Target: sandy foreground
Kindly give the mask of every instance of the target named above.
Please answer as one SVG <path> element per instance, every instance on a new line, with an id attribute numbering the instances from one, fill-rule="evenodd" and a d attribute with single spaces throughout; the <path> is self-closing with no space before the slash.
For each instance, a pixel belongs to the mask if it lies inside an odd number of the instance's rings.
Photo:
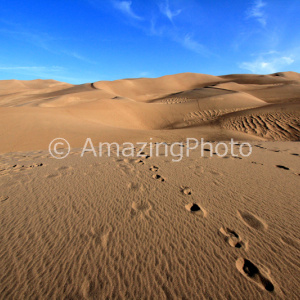
<path id="1" fill-rule="evenodd" d="M 299 202 L 300 144 L 293 142 L 264 142 L 254 145 L 252 155 L 247 158 L 209 156 L 209 151 L 203 158 L 198 150 L 192 151 L 190 157 L 178 162 L 172 162 L 170 157 L 147 157 L 148 150 L 142 158 L 128 158 L 113 156 L 94 157 L 92 153 L 86 153 L 82 158 L 80 149 L 72 150 L 69 156 L 62 160 L 53 159 L 47 151 L 23 152 L 1 155 L 1 233 L 0 237 L 1 295 L 3 299 L 13 298 L 116 299 L 270 299 L 275 298 L 296 299 L 299 294 L 300 268 L 299 264 L 300 246 Z"/>
<path id="2" fill-rule="evenodd" d="M 266 75 L 239 75 L 215 76 L 187 73 L 152 79 L 129 79 L 111 82 L 100 82 L 75 86 L 50 80 L 18 81 L 0 81 L 0 275 L 0 299 L 298 299 L 300 292 L 300 199 L 299 195 L 300 165 L 300 74 L 291 72 Z M 81 158 L 82 147 L 89 136 L 95 145 L 99 142 L 149 142 L 150 137 L 156 142 L 183 142 L 187 137 L 215 141 L 242 141 L 234 146 L 236 153 L 243 141 L 249 141 L 254 152 L 248 157 L 226 155 L 220 158 L 215 152 L 192 150 L 178 162 L 173 162 L 174 156 L 151 155 L 149 145 L 144 149 L 141 157 L 118 156 L 115 147 L 110 156 L 105 149 L 101 157 L 86 152 Z M 54 159 L 47 149 L 51 140 L 59 137 L 67 139 L 71 146 L 71 153 L 64 159 Z M 186 154 L 187 145 L 183 143 L 173 148 Z"/>

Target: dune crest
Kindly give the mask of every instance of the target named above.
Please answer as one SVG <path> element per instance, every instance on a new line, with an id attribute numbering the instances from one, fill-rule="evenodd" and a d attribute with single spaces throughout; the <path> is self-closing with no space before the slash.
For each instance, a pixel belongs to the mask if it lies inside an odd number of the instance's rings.
<path id="1" fill-rule="evenodd" d="M 293 72 L 283 72 L 267 75 L 239 74 L 219 76 L 191 73 L 184 73 L 154 78 L 125 79 L 113 81 L 101 81 L 77 85 L 73 85 L 52 80 L 34 80 L 30 81 L 10 80 L 0 81 L 0 115 L 3 125 L 0 130 L 0 134 L 4 137 L 4 142 L 1 146 L 0 151 L 4 152 L 22 150 L 46 149 L 48 141 L 59 135 L 67 137 L 74 147 L 82 146 L 82 140 L 89 136 L 95 137 L 100 141 L 122 141 L 128 139 L 134 142 L 142 136 L 155 137 L 159 140 L 170 141 L 180 140 L 186 136 L 202 137 L 213 140 L 227 140 L 234 136 L 244 140 L 299 140 L 300 136 L 299 114 L 300 108 L 300 74 Z M 31 148 L 28 142 L 29 134 L 32 140 Z M 18 137 L 18 143 L 13 142 Z"/>

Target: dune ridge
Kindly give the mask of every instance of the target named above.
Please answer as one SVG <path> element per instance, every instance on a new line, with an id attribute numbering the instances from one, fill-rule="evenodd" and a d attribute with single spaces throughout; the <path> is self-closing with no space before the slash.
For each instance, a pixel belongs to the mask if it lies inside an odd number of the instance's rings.
<path id="1" fill-rule="evenodd" d="M 234 136 L 243 140 L 263 139 L 271 141 L 278 140 L 299 140 L 300 74 L 293 72 L 282 72 L 268 75 L 239 74 L 219 76 L 191 73 L 184 73 L 154 78 L 125 79 L 113 81 L 101 81 L 77 85 L 73 85 L 52 80 L 39 80 L 27 81 L 9 80 L 0 82 L 0 115 L 3 125 L 0 130 L 5 142 L 0 147 L 1 152 L 42 149 L 47 148 L 47 143 L 57 135 L 63 136 L 70 141 L 73 147 L 82 147 L 82 140 L 88 136 L 97 137 L 99 141 L 121 141 L 127 137 L 130 141 L 137 142 L 140 136 L 154 137 L 158 140 L 169 141 L 181 140 L 183 136 L 193 134 L 195 138 L 205 138 L 215 140 L 227 140 Z M 27 139 L 28 133 L 33 139 L 32 149 L 28 146 Z M 17 144 L 13 142 L 16 138 L 20 139 Z M 21 128 L 26 128 L 26 132 L 20 132 Z M 260 114 L 264 120 L 260 122 Z"/>

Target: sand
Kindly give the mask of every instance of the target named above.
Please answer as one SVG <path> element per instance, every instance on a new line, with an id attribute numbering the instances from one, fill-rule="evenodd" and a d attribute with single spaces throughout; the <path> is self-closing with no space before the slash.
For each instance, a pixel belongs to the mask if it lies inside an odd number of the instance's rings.
<path id="1" fill-rule="evenodd" d="M 189 73 L 167 76 L 156 79 L 129 79 L 75 86 L 51 80 L 17 81 L 0 81 L 0 142 L 0 270 L 0 299 L 289 299 L 298 299 L 300 291 L 300 230 L 299 215 L 300 145 L 299 74 L 290 72 L 267 75 L 241 75 L 213 76 Z M 95 142 L 150 142 L 172 142 L 186 141 L 187 137 L 213 141 L 214 146 L 220 141 L 249 141 L 254 150 L 249 157 L 227 155 L 223 157 L 196 149 L 179 162 L 172 162 L 172 156 L 151 156 L 149 145 L 141 157 L 118 156 L 115 150 L 109 158 L 107 150 L 101 157 L 86 152 L 81 158 L 82 148 L 87 137 Z M 47 150 L 50 140 L 61 136 L 69 140 L 72 150 L 66 159 L 54 159 Z M 187 150 L 187 144 L 174 148 Z"/>
<path id="2" fill-rule="evenodd" d="M 18 81 L 14 80 L 0 81 L 0 117 L 1 121 L 0 134 L 1 138 L 0 153 L 48 149 L 49 141 L 60 136 L 68 140 L 72 148 L 82 147 L 87 137 L 95 138 L 100 141 L 117 142 L 132 141 L 137 142 L 144 138 L 154 138 L 158 141 L 172 142 L 184 140 L 188 135 L 198 139 L 203 138 L 210 140 L 228 140 L 232 138 L 243 140 L 287 141 L 300 139 L 300 128 L 299 124 L 300 110 L 300 74 L 293 72 L 286 72 L 267 75 L 239 75 L 217 76 L 189 73 L 178 74 L 155 78 L 126 79 L 109 82 L 105 81 L 84 84 L 76 86 L 51 80 Z"/>

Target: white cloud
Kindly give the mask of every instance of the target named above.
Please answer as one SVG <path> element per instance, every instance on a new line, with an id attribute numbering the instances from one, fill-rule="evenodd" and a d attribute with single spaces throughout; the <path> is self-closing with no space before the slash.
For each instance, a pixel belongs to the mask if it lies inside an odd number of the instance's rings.
<path id="1" fill-rule="evenodd" d="M 252 6 L 247 12 L 247 18 L 253 18 L 257 20 L 262 26 L 266 26 L 267 23 L 266 18 L 267 20 L 266 15 L 263 9 L 266 5 L 266 3 L 261 0 L 255 0 Z"/>
<path id="2" fill-rule="evenodd" d="M 130 17 L 137 20 L 143 20 L 143 18 L 134 13 L 131 7 L 132 3 L 131 1 L 114 1 L 114 7 Z"/>
<path id="3" fill-rule="evenodd" d="M 157 21 L 155 17 L 152 17 L 151 21 L 150 22 L 149 33 L 150 35 L 161 36 L 163 35 L 163 29 L 158 26 L 157 25 Z M 147 29 L 146 31 L 148 31 Z"/>
<path id="4" fill-rule="evenodd" d="M 179 44 L 185 48 L 194 52 L 202 55 L 206 55 L 211 54 L 209 50 L 195 39 L 183 28 L 172 26 L 174 17 L 179 15 L 182 11 L 182 9 L 175 10 L 171 10 L 169 4 L 169 0 L 163 0 L 159 6 L 161 13 L 169 19 L 172 24 L 160 23 L 160 18 L 157 14 L 153 15 L 148 18 L 141 18 L 133 13 L 131 6 L 133 2 L 129 1 L 114 1 L 112 2 L 116 8 L 126 14 L 144 21 L 143 23 L 138 22 L 134 22 L 130 25 L 140 29 L 144 31 L 148 35 L 159 36 L 170 40 L 175 42 Z"/>
<path id="5" fill-rule="evenodd" d="M 280 55 L 279 56 L 275 56 L 271 57 L 260 56 L 255 60 L 248 62 L 244 62 L 239 65 L 240 69 L 245 69 L 250 71 L 253 73 L 258 73 L 263 74 L 274 73 L 279 71 L 283 71 L 283 68 L 285 68 L 290 65 L 294 63 L 295 60 L 290 56 L 286 56 Z"/>
<path id="6" fill-rule="evenodd" d="M 182 11 L 183 10 L 179 9 L 175 11 L 171 11 L 169 4 L 169 1 L 167 0 L 165 2 L 160 4 L 160 9 L 161 13 L 165 15 L 171 22 L 173 22 L 173 18 L 179 15 Z"/>

